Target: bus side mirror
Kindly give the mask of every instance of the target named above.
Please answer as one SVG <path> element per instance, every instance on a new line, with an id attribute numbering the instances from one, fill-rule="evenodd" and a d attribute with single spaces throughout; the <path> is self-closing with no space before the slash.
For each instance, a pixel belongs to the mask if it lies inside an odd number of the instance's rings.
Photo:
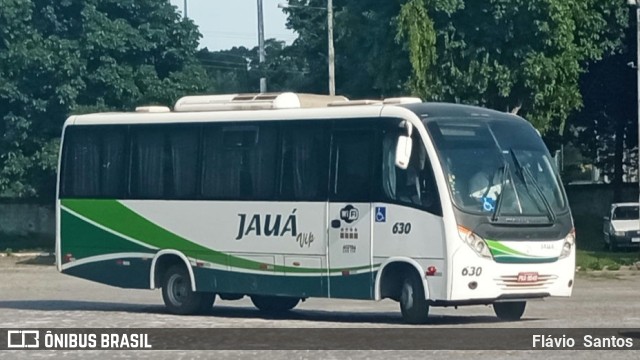
<path id="1" fill-rule="evenodd" d="M 411 137 L 407 136 L 402 136 L 402 135 L 398 137 L 395 158 L 395 165 L 399 168 L 404 170 L 408 167 L 411 155 L 412 147 L 412 141 Z"/>

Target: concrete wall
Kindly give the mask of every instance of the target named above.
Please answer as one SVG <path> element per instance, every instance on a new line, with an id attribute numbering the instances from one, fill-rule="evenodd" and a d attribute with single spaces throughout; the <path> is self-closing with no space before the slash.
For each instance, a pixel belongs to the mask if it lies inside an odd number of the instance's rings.
<path id="1" fill-rule="evenodd" d="M 11 202 L 0 202 L 0 236 L 22 237 L 33 236 L 40 238 L 45 238 L 54 239 L 55 235 L 55 213 L 54 206 L 29 202 L 9 201 Z"/>
<path id="2" fill-rule="evenodd" d="M 586 185 L 569 185 L 565 187 L 569 201 L 570 206 L 574 217 L 589 216 L 596 216 L 601 218 L 606 215 L 613 201 L 614 187 L 609 184 L 588 184 Z M 622 185 L 622 197 L 620 202 L 638 202 L 638 193 L 639 191 L 638 184 L 632 183 Z"/>

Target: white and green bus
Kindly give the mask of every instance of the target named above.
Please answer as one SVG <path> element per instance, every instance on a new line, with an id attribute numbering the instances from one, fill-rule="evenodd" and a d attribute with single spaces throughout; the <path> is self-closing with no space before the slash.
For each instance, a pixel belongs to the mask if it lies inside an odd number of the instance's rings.
<path id="1" fill-rule="evenodd" d="M 249 296 L 257 308 L 266 311 L 286 311 L 310 297 L 379 300 L 389 298 L 399 302 L 403 318 L 410 323 L 426 322 L 430 306 L 492 305 L 499 319 L 519 320 L 528 300 L 571 295 L 575 269 L 575 236 L 570 209 L 555 166 L 538 132 L 526 120 L 511 114 L 465 105 L 422 102 L 415 98 L 395 98 L 382 101 L 351 101 L 340 97 L 283 93 L 279 94 L 197 96 L 181 98 L 173 107 L 143 107 L 134 112 L 90 114 L 70 117 L 64 124 L 58 178 L 56 251 L 59 272 L 123 288 L 161 289 L 164 302 L 171 313 L 188 314 L 210 310 L 216 296 L 229 301 Z"/>

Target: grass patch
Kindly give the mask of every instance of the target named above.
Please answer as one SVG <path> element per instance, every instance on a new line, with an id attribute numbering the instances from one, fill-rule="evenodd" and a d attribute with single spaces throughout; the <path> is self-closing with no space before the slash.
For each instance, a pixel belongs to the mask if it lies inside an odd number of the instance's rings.
<path id="1" fill-rule="evenodd" d="M 616 252 L 596 251 L 582 250 L 578 249 L 576 253 L 576 266 L 583 270 L 587 269 L 590 270 L 601 270 L 605 267 L 610 270 L 618 270 L 622 266 L 628 266 L 640 261 L 640 252 L 636 251 L 632 252 Z"/>
<path id="2" fill-rule="evenodd" d="M 620 269 L 621 265 L 617 264 L 615 264 L 607 266 L 607 270 L 616 271 Z"/>

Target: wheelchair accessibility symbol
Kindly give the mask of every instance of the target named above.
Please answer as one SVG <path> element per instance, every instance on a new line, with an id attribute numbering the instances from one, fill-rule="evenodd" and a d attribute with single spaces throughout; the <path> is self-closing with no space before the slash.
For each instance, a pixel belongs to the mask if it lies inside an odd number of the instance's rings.
<path id="1" fill-rule="evenodd" d="M 375 210 L 375 222 L 386 222 L 386 208 L 384 207 L 376 207 Z"/>
<path id="2" fill-rule="evenodd" d="M 494 211 L 495 207 L 495 200 L 491 198 L 487 197 L 483 197 L 482 199 L 483 205 L 482 203 L 483 209 L 483 211 L 487 212 L 491 212 Z"/>

